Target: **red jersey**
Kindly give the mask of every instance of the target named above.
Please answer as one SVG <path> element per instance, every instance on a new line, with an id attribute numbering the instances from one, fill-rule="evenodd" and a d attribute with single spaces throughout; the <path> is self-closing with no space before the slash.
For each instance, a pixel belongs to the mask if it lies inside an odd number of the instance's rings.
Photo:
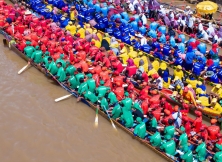
<path id="1" fill-rule="evenodd" d="M 142 77 L 143 81 L 148 82 L 148 78 L 149 80 L 147 73 L 145 72 L 143 72 Z"/>
<path id="2" fill-rule="evenodd" d="M 118 101 L 121 101 L 123 99 L 124 95 L 124 88 L 122 87 L 117 87 L 112 91 L 114 92 L 116 96 Z"/>
<path id="3" fill-rule="evenodd" d="M 146 99 L 142 101 L 141 105 L 141 109 L 142 108 L 145 115 L 146 115 L 148 111 L 149 103 L 148 98 L 146 98 Z"/>
<path id="4" fill-rule="evenodd" d="M 184 127 L 188 136 L 190 135 L 191 129 L 191 123 L 190 122 L 186 122 L 186 124 L 184 124 Z"/>
<path id="5" fill-rule="evenodd" d="M 106 57 L 103 58 L 103 63 L 105 67 L 109 68 L 111 65 L 110 60 Z"/>
<path id="6" fill-rule="evenodd" d="M 195 132 L 199 132 L 202 125 L 202 117 L 197 117 L 194 121 L 193 123 L 194 129 Z"/>
<path id="7" fill-rule="evenodd" d="M 172 105 L 170 103 L 166 102 L 165 101 L 163 108 L 169 110 L 172 115 L 173 110 Z"/>
<path id="8" fill-rule="evenodd" d="M 110 80 L 109 73 L 108 71 L 101 71 L 103 72 L 99 72 L 101 73 L 99 74 L 102 80 L 106 82 L 109 78 Z"/>
<path id="9" fill-rule="evenodd" d="M 118 86 L 122 86 L 123 84 L 123 76 L 116 76 L 113 80 L 114 83 Z"/>
<path id="10" fill-rule="evenodd" d="M 128 77 L 130 77 L 136 74 L 137 68 L 135 65 L 133 66 L 127 66 L 126 70 L 128 73 Z"/>
<path id="11" fill-rule="evenodd" d="M 168 121 L 169 119 L 173 119 L 172 115 L 170 114 L 171 115 L 167 116 L 162 119 L 162 123 L 166 126 L 169 126 Z"/>
<path id="12" fill-rule="evenodd" d="M 148 93 L 148 91 L 150 87 L 148 86 L 147 86 L 141 90 L 140 93 L 139 98 L 143 100 L 144 99 L 149 98 Z"/>
<path id="13" fill-rule="evenodd" d="M 207 128 L 207 129 L 209 136 L 210 140 L 216 140 L 217 138 L 217 134 L 220 133 L 220 129 L 219 126 L 213 125 L 212 125 Z"/>

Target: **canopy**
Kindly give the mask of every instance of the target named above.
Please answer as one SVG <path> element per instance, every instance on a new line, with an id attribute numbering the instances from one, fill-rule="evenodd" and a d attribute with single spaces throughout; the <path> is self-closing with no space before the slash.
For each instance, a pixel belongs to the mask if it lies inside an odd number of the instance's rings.
<path id="1" fill-rule="evenodd" d="M 211 14 L 216 12 L 218 8 L 218 5 L 216 3 L 209 1 L 205 1 L 198 3 L 196 7 L 197 11 L 197 13 L 202 14 Z"/>

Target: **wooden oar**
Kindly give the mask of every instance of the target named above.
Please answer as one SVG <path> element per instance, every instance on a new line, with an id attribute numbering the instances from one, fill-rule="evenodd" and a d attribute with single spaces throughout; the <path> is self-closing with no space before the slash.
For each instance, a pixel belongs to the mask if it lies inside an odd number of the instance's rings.
<path id="1" fill-rule="evenodd" d="M 99 109 L 97 105 L 96 112 L 95 121 L 95 125 L 97 128 L 98 124 L 98 111 Z"/>
<path id="2" fill-rule="evenodd" d="M 68 98 L 72 96 L 72 94 L 68 94 L 70 95 L 66 95 L 62 97 L 55 99 L 55 102 L 58 102 Z"/>
<path id="3" fill-rule="evenodd" d="M 21 70 L 18 71 L 18 74 L 21 74 L 30 64 L 29 62 L 28 64 L 24 66 Z"/>
<path id="4" fill-rule="evenodd" d="M 105 112 L 106 111 L 108 118 L 109 118 L 113 128 L 116 130 L 116 126 L 115 125 L 110 117 L 110 116 L 106 109 L 104 107 Z"/>

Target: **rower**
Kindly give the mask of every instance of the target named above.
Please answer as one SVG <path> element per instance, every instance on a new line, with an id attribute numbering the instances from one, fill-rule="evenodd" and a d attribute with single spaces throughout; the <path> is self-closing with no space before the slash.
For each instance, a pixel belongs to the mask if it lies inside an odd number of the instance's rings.
<path id="1" fill-rule="evenodd" d="M 75 65 L 74 67 L 70 62 L 71 61 L 66 61 L 66 66 L 65 70 L 66 74 L 69 73 L 70 75 L 74 75 L 74 74 L 76 71 Z"/>
<path id="2" fill-rule="evenodd" d="M 43 63 L 46 69 L 50 66 L 49 65 L 48 59 L 50 56 L 49 57 L 50 54 L 47 50 L 44 54 L 43 61 Z"/>
<path id="3" fill-rule="evenodd" d="M 66 79 L 66 74 L 64 68 L 62 67 L 62 63 L 61 62 L 57 62 L 57 64 L 56 64 L 58 68 L 58 71 L 55 77 L 57 79 L 59 80 L 57 81 L 64 82 Z"/>
<path id="4" fill-rule="evenodd" d="M 121 120 L 123 125 L 128 128 L 132 128 L 133 126 L 134 121 L 133 118 L 131 111 L 126 110 L 126 108 L 121 109 L 123 110 L 123 114 L 121 115 L 120 120 Z"/>
<path id="5" fill-rule="evenodd" d="M 179 157 L 182 159 L 182 162 L 193 162 L 193 154 L 191 150 L 188 146 L 184 146 L 183 149 L 182 148 L 184 154 Z"/>
<path id="6" fill-rule="evenodd" d="M 213 98 L 211 102 L 211 108 L 215 111 L 222 113 L 222 109 L 221 105 L 217 102 L 217 98 Z"/>
<path id="7" fill-rule="evenodd" d="M 110 88 L 103 85 L 106 83 L 102 80 L 100 80 L 100 86 L 96 89 L 96 93 L 98 93 L 98 96 L 103 97 L 104 97 L 107 92 Z"/>
<path id="8" fill-rule="evenodd" d="M 118 117 L 119 119 L 122 113 L 122 107 L 118 104 L 120 103 L 116 103 L 111 112 L 111 114 L 112 118 L 116 120 Z"/>
<path id="9" fill-rule="evenodd" d="M 74 74 L 66 73 L 68 80 L 67 81 L 68 87 L 72 89 L 73 90 L 77 90 L 77 82 L 75 77 Z"/>
<path id="10" fill-rule="evenodd" d="M 145 138 L 146 132 L 146 125 L 145 124 L 139 116 L 138 118 L 137 116 L 136 121 L 138 124 L 135 128 L 133 134 L 134 132 L 134 136 L 137 136 L 143 139 Z"/>
<path id="11" fill-rule="evenodd" d="M 196 156 L 199 161 L 204 161 L 206 158 L 206 153 L 207 155 L 206 148 L 206 144 L 204 138 L 200 138 L 198 142 L 198 145 L 194 152 L 196 152 L 197 156 Z"/>
<path id="12" fill-rule="evenodd" d="M 48 61 L 49 65 L 47 69 L 53 76 L 57 74 L 58 70 L 58 68 L 56 64 L 50 56 L 48 59 Z"/>
<path id="13" fill-rule="evenodd" d="M 80 84 L 80 78 L 84 78 L 84 73 L 82 73 L 82 69 L 81 68 L 77 68 L 78 75 L 77 73 L 75 76 L 77 83 L 77 89 Z"/>
<path id="14" fill-rule="evenodd" d="M 173 126 L 174 122 L 172 119 L 169 119 L 168 122 L 169 126 L 166 126 L 164 129 L 164 137 L 167 138 L 165 137 L 170 136 L 170 138 L 173 138 L 174 136 L 175 131 L 175 127 Z"/>
<path id="15" fill-rule="evenodd" d="M 176 150 L 176 144 L 174 140 L 173 141 L 172 136 L 168 135 L 165 136 L 166 142 L 165 143 L 163 142 L 164 143 L 160 146 L 160 150 L 161 149 L 169 156 L 173 158 L 174 158 L 174 157 Z"/>
<path id="16" fill-rule="evenodd" d="M 182 149 L 187 146 L 188 146 L 188 136 L 187 136 L 185 128 L 182 126 L 181 125 L 180 130 L 182 133 L 179 138 L 179 145 L 181 149 L 182 147 Z"/>
<path id="17" fill-rule="evenodd" d="M 31 58 L 32 54 L 35 50 L 35 49 L 32 45 L 31 47 L 31 42 L 30 41 L 26 41 L 26 47 L 24 48 L 24 52 L 28 58 Z"/>
<path id="18" fill-rule="evenodd" d="M 108 95 L 107 98 L 109 102 L 109 104 L 111 107 L 115 106 L 118 102 L 117 98 L 114 92 L 111 91 L 111 89 L 107 91 Z"/>
<path id="19" fill-rule="evenodd" d="M 196 117 L 196 118 L 193 122 L 192 127 L 194 128 L 194 132 L 198 133 L 199 131 L 200 133 L 200 129 L 202 125 L 202 113 L 199 111 L 195 111 Z"/>
<path id="20" fill-rule="evenodd" d="M 157 121 L 153 114 L 149 114 L 148 116 L 149 118 L 149 122 L 146 123 L 146 129 L 151 132 L 153 132 L 154 129 L 155 131 L 158 125 Z"/>
<path id="21" fill-rule="evenodd" d="M 92 74 L 90 73 L 89 73 L 85 76 L 87 77 L 87 81 L 86 82 L 88 86 L 89 92 L 90 90 L 93 94 L 95 92 L 96 86 L 96 81 L 92 78 Z"/>
<path id="22" fill-rule="evenodd" d="M 43 58 L 42 57 L 43 53 L 39 48 L 39 46 L 36 46 L 35 49 L 34 53 L 33 51 L 31 58 L 31 61 L 33 61 L 37 64 L 41 64 L 43 62 Z"/>
<path id="23" fill-rule="evenodd" d="M 80 84 L 78 88 L 78 92 L 79 96 L 83 96 L 81 95 L 86 92 L 87 90 L 88 92 L 88 87 L 87 82 L 84 81 L 84 78 L 80 78 L 80 80 L 79 78 Z"/>
<path id="24" fill-rule="evenodd" d="M 62 67 L 65 68 L 66 66 L 66 62 L 64 60 L 64 54 L 60 54 L 60 59 L 59 57 L 56 61 L 56 65 L 59 61 L 60 62 L 62 63 Z"/>
<path id="25" fill-rule="evenodd" d="M 152 131 L 154 134 L 151 136 L 149 141 L 147 142 L 150 142 L 152 146 L 156 147 L 160 147 L 161 143 L 161 136 L 158 130 L 159 129 L 153 128 Z"/>
<path id="26" fill-rule="evenodd" d="M 129 93 L 127 92 L 124 93 L 125 97 L 126 98 L 122 99 L 123 100 L 119 103 L 122 105 L 123 105 L 123 110 L 127 111 L 131 111 L 132 104 L 132 100 L 133 99 L 129 98 Z"/>
<path id="27" fill-rule="evenodd" d="M 208 136 L 211 141 L 212 142 L 216 141 L 217 137 L 217 136 L 220 132 L 220 130 L 219 126 L 216 125 L 217 121 L 216 119 L 211 119 L 211 126 L 207 126 L 209 127 L 207 128 L 209 136 Z"/>

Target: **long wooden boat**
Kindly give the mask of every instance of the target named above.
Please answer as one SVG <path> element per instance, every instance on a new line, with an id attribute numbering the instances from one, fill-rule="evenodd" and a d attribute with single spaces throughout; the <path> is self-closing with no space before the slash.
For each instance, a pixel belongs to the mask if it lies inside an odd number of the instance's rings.
<path id="1" fill-rule="evenodd" d="M 149 142 L 145 140 L 138 137 L 135 137 L 132 131 L 129 129 L 125 127 L 115 120 L 111 119 L 117 126 L 126 132 L 141 143 L 143 144 L 154 151 L 155 152 L 160 155 L 168 161 L 171 162 L 175 162 L 177 161 L 173 159 L 168 156 L 163 152 L 157 148 L 152 146 L 152 145 L 148 143 Z M 10 48 L 14 51 L 21 57 L 25 60 L 28 61 L 28 57 L 26 57 L 26 55 L 17 49 L 14 45 L 10 45 Z M 78 97 L 78 94 L 74 92 L 65 85 L 61 83 L 57 80 L 54 79 L 59 85 L 75 97 Z M 1 35 L 2 33 L 4 37 L 3 42 L 5 46 L 8 46 L 10 42 L 10 36 L 9 36 L 3 31 L 1 31 Z M 88 106 L 95 110 L 97 109 L 96 106 L 87 100 L 83 99 L 80 100 Z M 108 120 L 109 120 L 109 118 L 106 113 L 102 112 L 104 111 L 99 110 L 99 114 Z M 43 73 L 45 74 L 46 73 L 42 71 L 42 68 L 40 68 L 36 65 L 33 63 L 32 65 L 37 69 Z"/>

